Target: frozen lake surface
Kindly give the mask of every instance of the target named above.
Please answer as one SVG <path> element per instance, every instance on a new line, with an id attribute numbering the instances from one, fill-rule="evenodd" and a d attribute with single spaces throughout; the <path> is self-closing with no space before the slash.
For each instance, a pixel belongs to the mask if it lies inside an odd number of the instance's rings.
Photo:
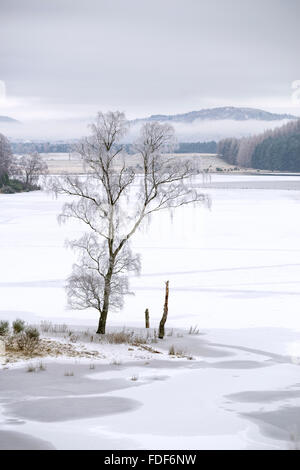
<path id="1" fill-rule="evenodd" d="M 90 359 L 47 359 L 43 361 L 44 371 L 29 372 L 18 365 L 0 370 L 0 449 L 214 449 L 294 449 L 299 443 L 300 390 L 299 375 L 299 363 L 293 362 L 292 357 L 273 352 L 297 336 L 280 329 L 266 331 L 262 329 L 226 330 L 210 330 L 208 334 L 192 336 L 182 331 L 180 335 L 168 336 L 156 346 L 167 349 L 172 343 L 177 348 L 184 348 L 194 354 L 194 360 L 171 358 L 167 354 L 153 355 L 128 351 L 128 345 L 107 345 L 101 352 L 119 354 L 119 362 L 110 362 L 108 358 L 96 362 L 90 369 Z M 247 346 L 255 339 L 262 349 Z"/>
<path id="2" fill-rule="evenodd" d="M 214 175 L 211 183 L 223 188 L 204 188 L 213 201 L 211 209 L 187 207 L 178 210 L 172 221 L 167 213 L 160 213 L 153 218 L 149 228 L 138 233 L 133 242 L 133 248 L 142 255 L 142 276 L 131 278 L 131 288 L 135 295 L 127 297 L 124 310 L 110 315 L 109 324 L 143 326 L 145 307 L 149 308 L 152 325 L 156 325 L 161 315 L 164 297 L 164 281 L 170 280 L 170 303 L 169 326 L 182 327 L 198 324 L 200 328 L 282 327 L 300 329 L 299 301 L 300 291 L 300 248 L 299 244 L 300 224 L 299 214 L 300 200 L 300 177 L 248 176 Z M 20 316 L 30 321 L 37 321 L 43 318 L 51 318 L 58 322 L 85 323 L 93 324 L 97 318 L 94 312 L 76 312 L 67 310 L 64 283 L 75 259 L 73 253 L 64 246 L 65 238 L 76 238 L 82 229 L 76 223 L 59 226 L 56 218 L 64 198 L 55 199 L 45 192 L 34 192 L 24 194 L 0 195 L 0 249 L 1 269 L 0 274 L 1 318 L 13 318 Z M 280 182 L 293 189 L 275 189 Z M 200 176 L 194 184 L 203 185 Z M 265 183 L 266 189 L 260 187 Z"/>
<path id="3" fill-rule="evenodd" d="M 135 359 L 124 344 L 117 350 L 119 365 L 113 365 L 108 356 L 91 371 L 87 360 L 50 359 L 44 372 L 30 374 L 18 367 L 0 370 L 0 448 L 117 449 L 156 448 L 186 449 L 287 449 L 299 444 L 300 388 L 300 322 L 299 307 L 300 285 L 299 209 L 300 199 L 300 177 L 230 176 L 213 176 L 211 185 L 203 188 L 212 198 L 212 209 L 188 207 L 178 210 L 173 220 L 164 212 L 153 218 L 150 227 L 137 234 L 132 247 L 142 255 L 142 275 L 131 279 L 131 287 L 135 295 L 127 298 L 124 310 L 109 317 L 109 326 L 143 327 L 145 307 L 150 309 L 151 327 L 157 327 L 164 301 L 164 281 L 170 280 L 170 296 L 168 333 L 172 327 L 186 329 L 197 324 L 202 334 L 193 337 L 185 332 L 167 337 L 156 346 L 167 350 L 171 344 L 194 356 L 197 360 L 171 359 L 165 355 Z M 64 239 L 77 237 L 83 228 L 76 223 L 59 226 L 56 218 L 64 201 L 42 192 L 0 196 L 0 286 L 1 304 L 0 319 L 25 318 L 29 323 L 48 318 L 55 322 L 95 326 L 97 318 L 94 312 L 76 312 L 67 310 L 64 284 L 74 261 L 74 254 L 65 248 Z M 74 377 L 65 376 L 66 369 L 74 371 Z M 202 187 L 202 177 L 192 183 Z"/>

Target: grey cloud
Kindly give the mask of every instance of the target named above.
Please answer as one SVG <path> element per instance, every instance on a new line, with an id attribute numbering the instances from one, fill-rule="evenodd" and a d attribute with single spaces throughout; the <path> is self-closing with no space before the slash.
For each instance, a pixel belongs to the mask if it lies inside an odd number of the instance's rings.
<path id="1" fill-rule="evenodd" d="M 0 0 L 0 79 L 7 83 L 8 92 L 13 95 L 27 97 L 40 97 L 43 107 L 71 106 L 76 114 L 76 105 L 87 104 L 100 109 L 119 108 L 128 112 L 130 116 L 187 111 L 225 102 L 247 104 L 247 100 L 274 100 L 274 107 L 279 98 L 289 100 L 291 81 L 300 79 L 299 50 L 299 30 L 300 4 L 299 0 L 166 0 L 42 0 Z"/>

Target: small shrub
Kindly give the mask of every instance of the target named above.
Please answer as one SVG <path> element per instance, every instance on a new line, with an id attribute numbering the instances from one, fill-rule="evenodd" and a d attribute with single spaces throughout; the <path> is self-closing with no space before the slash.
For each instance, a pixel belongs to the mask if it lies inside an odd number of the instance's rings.
<path id="1" fill-rule="evenodd" d="M 38 341 L 40 337 L 40 334 L 37 328 L 30 326 L 26 328 L 25 333 L 28 339 L 29 339 L 33 340 Z"/>
<path id="2" fill-rule="evenodd" d="M 138 376 L 137 375 L 133 375 L 131 378 L 131 381 L 138 381 Z"/>
<path id="3" fill-rule="evenodd" d="M 8 178 L 5 183 L 1 188 L 1 193 L 7 194 L 11 194 L 21 192 L 26 192 L 30 191 L 39 190 L 40 188 L 39 186 L 32 184 L 34 185 L 27 184 L 27 185 L 23 182 L 19 180 L 15 179 L 10 179 Z"/>
<path id="4" fill-rule="evenodd" d="M 30 363 L 27 367 L 27 372 L 29 373 L 36 372 L 36 367 L 31 364 Z"/>
<path id="5" fill-rule="evenodd" d="M 9 332 L 9 322 L 7 321 L 0 321 L 0 336 L 4 336 L 8 334 Z"/>
<path id="6" fill-rule="evenodd" d="M 24 331 L 25 327 L 25 321 L 24 321 L 20 319 L 16 319 L 13 323 L 12 325 L 14 334 L 18 334 Z"/>
<path id="7" fill-rule="evenodd" d="M 3 186 L 8 184 L 9 182 L 9 177 L 7 173 L 1 173 L 0 178 L 0 188 L 4 187 Z"/>
<path id="8" fill-rule="evenodd" d="M 2 187 L 0 192 L 4 194 L 11 194 L 15 193 L 14 189 L 7 185 L 5 185 Z"/>
<path id="9" fill-rule="evenodd" d="M 39 344 L 40 334 L 36 327 L 28 326 L 24 331 L 17 335 L 17 344 L 20 350 L 25 352 L 27 354 L 32 354 Z"/>
<path id="10" fill-rule="evenodd" d="M 175 356 L 176 354 L 174 345 L 171 345 L 169 349 L 169 355 Z"/>

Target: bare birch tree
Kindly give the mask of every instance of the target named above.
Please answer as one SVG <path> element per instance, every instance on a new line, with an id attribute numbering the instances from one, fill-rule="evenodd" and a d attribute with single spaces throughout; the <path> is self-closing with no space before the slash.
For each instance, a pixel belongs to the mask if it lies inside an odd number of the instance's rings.
<path id="1" fill-rule="evenodd" d="M 17 173 L 26 187 L 33 187 L 38 183 L 39 177 L 46 174 L 48 170 L 48 166 L 43 160 L 39 153 L 35 152 L 29 155 L 22 156 L 16 163 L 15 173 Z"/>
<path id="2" fill-rule="evenodd" d="M 134 234 L 151 215 L 162 210 L 170 210 L 188 204 L 206 201 L 206 197 L 186 184 L 195 171 L 190 162 L 182 162 L 161 154 L 172 149 L 175 143 L 174 131 L 170 125 L 155 122 L 143 124 L 139 138 L 134 147 L 135 151 L 139 156 L 142 172 L 128 166 L 121 142 L 127 131 L 128 125 L 124 114 L 119 112 L 98 113 L 97 121 L 91 126 L 91 135 L 81 141 L 77 149 L 82 158 L 87 170 L 87 177 L 66 177 L 52 181 L 52 187 L 57 194 L 71 195 L 70 201 L 64 205 L 60 219 L 64 221 L 73 218 L 84 222 L 90 231 L 79 240 L 71 242 L 71 246 L 79 253 L 78 262 L 74 265 L 72 274 L 68 280 L 67 290 L 70 307 L 78 309 L 95 308 L 99 313 L 98 334 L 104 334 L 109 310 L 122 307 L 124 295 L 129 293 L 127 272 L 138 272 L 140 268 L 140 257 L 131 252 L 130 242 Z"/>

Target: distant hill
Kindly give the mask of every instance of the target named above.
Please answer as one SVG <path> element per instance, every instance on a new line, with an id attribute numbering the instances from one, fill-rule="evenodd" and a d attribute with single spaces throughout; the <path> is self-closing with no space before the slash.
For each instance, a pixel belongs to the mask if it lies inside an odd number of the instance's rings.
<path id="1" fill-rule="evenodd" d="M 18 123 L 20 122 L 16 120 L 7 116 L 0 116 L 0 122 L 9 123 Z"/>
<path id="2" fill-rule="evenodd" d="M 153 115 L 147 118 L 137 119 L 133 121 L 133 123 L 142 122 L 149 122 L 153 121 L 166 122 L 170 121 L 173 122 L 179 122 L 190 123 L 196 120 L 226 120 L 245 121 L 249 120 L 268 121 L 278 121 L 286 119 L 292 120 L 298 117 L 288 114 L 275 114 L 263 110 L 251 108 L 227 107 L 217 107 L 219 108 L 203 109 L 199 111 L 194 111 L 183 114 L 169 115 Z"/>

